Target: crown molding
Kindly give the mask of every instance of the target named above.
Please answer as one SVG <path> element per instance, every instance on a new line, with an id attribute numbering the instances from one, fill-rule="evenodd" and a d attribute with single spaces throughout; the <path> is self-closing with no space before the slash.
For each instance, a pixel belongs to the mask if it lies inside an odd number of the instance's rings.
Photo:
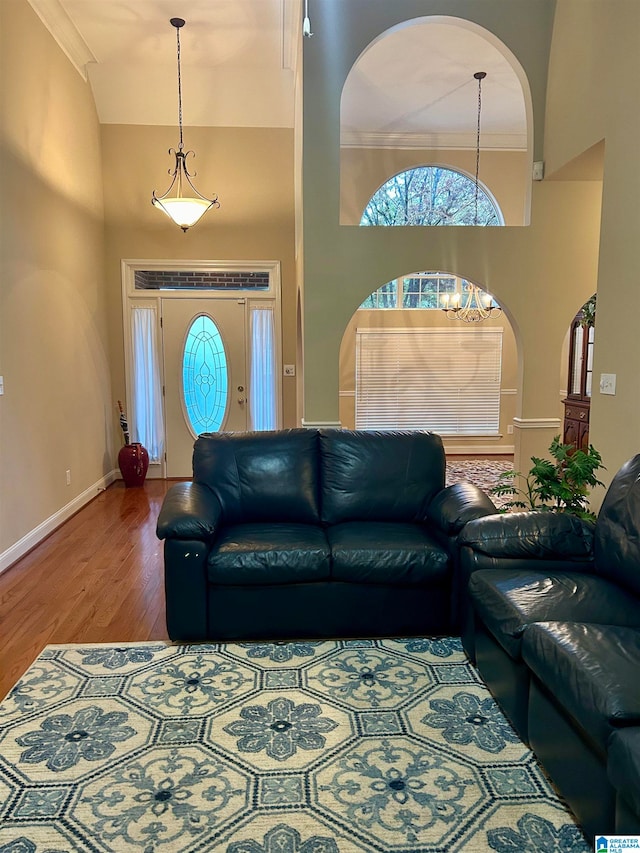
<path id="1" fill-rule="evenodd" d="M 477 136 L 473 133 L 391 133 L 372 131 L 342 131 L 341 136 L 341 148 L 416 149 L 475 150 Z M 482 150 L 527 151 L 527 141 L 525 133 L 482 133 Z"/>
<path id="2" fill-rule="evenodd" d="M 88 78 L 86 65 L 91 62 L 96 62 L 96 59 L 59 0 L 28 0 L 31 6 L 75 68 L 86 82 Z"/>
<path id="3" fill-rule="evenodd" d="M 281 0 L 281 40 L 282 56 L 281 61 L 283 70 L 296 71 L 298 51 L 297 50 L 298 43 L 297 34 L 301 38 L 302 27 L 301 6 L 293 0 Z"/>

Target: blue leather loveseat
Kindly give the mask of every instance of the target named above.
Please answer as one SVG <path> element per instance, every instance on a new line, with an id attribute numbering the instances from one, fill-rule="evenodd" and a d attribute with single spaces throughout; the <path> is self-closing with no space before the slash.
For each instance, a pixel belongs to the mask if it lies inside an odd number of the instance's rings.
<path id="1" fill-rule="evenodd" d="M 467 521 L 496 511 L 490 499 L 472 484 L 459 483 L 445 488 L 445 457 L 441 439 L 432 433 L 296 429 L 270 432 L 201 435 L 194 445 L 193 481 L 171 486 L 159 515 L 157 533 L 164 543 L 167 622 L 170 638 L 180 641 L 417 635 L 444 635 L 456 632 L 456 599 L 453 586 L 457 535 Z"/>
<path id="2" fill-rule="evenodd" d="M 469 586 L 464 634 L 467 653 L 475 658 L 481 675 L 522 737 L 528 741 L 589 835 L 640 834 L 640 454 L 623 466 L 611 483 L 595 524 L 552 513 L 515 513 L 471 521 L 460 535 L 460 584 Z"/>

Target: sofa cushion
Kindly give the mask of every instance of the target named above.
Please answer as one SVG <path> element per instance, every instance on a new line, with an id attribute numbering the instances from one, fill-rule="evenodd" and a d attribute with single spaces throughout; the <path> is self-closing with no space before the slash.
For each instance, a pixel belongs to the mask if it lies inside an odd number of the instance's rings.
<path id="1" fill-rule="evenodd" d="M 207 484 L 217 496 L 223 509 L 223 519 L 226 524 L 243 522 L 286 521 L 311 524 L 319 522 L 319 457 L 318 434 L 316 430 L 292 429 L 277 431 L 203 434 L 195 441 L 193 459 L 194 481 Z"/>
<path id="2" fill-rule="evenodd" d="M 522 644 L 522 655 L 526 664 L 566 713 L 578 723 L 594 744 L 604 753 L 613 730 L 617 727 L 640 723 L 640 631 L 616 626 L 565 622 L 543 622 L 528 627 L 524 633 Z"/>
<path id="3" fill-rule="evenodd" d="M 611 782 L 618 792 L 640 816 L 640 727 L 633 726 L 629 728 L 620 729 L 614 732 L 608 744 L 608 775 Z"/>
<path id="4" fill-rule="evenodd" d="M 484 625 L 512 658 L 520 659 L 522 634 L 528 624 L 544 621 L 566 621 L 606 623 L 634 626 L 640 621 L 640 617 L 634 602 L 623 589 L 598 576 L 576 572 L 531 572 L 494 569 L 474 571 L 469 581 L 469 593 L 475 610 Z"/>
<path id="5" fill-rule="evenodd" d="M 449 557 L 447 551 L 434 540 L 422 525 L 386 522 L 348 522 L 329 527 L 327 533 L 332 559 L 332 579 L 340 581 L 364 584 L 377 584 L 407 586 L 422 586 L 445 579 L 449 573 Z"/>
<path id="6" fill-rule="evenodd" d="M 429 432 L 399 431 L 355 431 L 334 429 L 320 431 L 322 482 L 322 519 L 327 525 L 350 521 L 390 521 L 415 522 L 424 520 L 428 505 L 435 495 L 445 487 L 445 455 L 440 437 Z"/>
<path id="7" fill-rule="evenodd" d="M 616 474 L 606 494 L 599 513 L 596 527 L 594 547 L 596 565 L 599 572 L 608 576 L 640 597 L 640 538 L 638 534 L 638 525 L 640 517 L 640 453 L 626 463 Z"/>
<path id="8" fill-rule="evenodd" d="M 289 523 L 254 523 L 233 525 L 223 529 L 214 543 L 208 558 L 208 579 L 210 583 L 225 585 L 240 585 L 300 583 L 327 580 L 330 574 L 330 555 L 328 542 L 323 529 L 318 526 Z"/>

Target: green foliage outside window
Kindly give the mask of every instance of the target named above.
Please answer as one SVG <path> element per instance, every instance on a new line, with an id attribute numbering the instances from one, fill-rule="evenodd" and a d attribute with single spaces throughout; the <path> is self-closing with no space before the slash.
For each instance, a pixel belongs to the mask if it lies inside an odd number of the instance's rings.
<path id="1" fill-rule="evenodd" d="M 361 309 L 442 309 L 445 305 L 445 295 L 449 297 L 458 292 L 462 298 L 469 287 L 468 281 L 446 273 L 434 272 L 417 272 L 405 278 L 391 281 L 379 288 L 367 297 L 360 306 Z"/>
<path id="2" fill-rule="evenodd" d="M 464 174 L 447 168 L 432 166 L 424 166 L 404 171 L 391 178 L 376 191 L 365 208 L 360 224 L 364 226 L 400 226 L 427 225 L 432 226 L 465 225 L 492 226 L 501 224 L 497 208 L 489 196 L 482 188 L 478 187 L 478 199 L 477 222 L 475 208 L 475 182 Z"/>

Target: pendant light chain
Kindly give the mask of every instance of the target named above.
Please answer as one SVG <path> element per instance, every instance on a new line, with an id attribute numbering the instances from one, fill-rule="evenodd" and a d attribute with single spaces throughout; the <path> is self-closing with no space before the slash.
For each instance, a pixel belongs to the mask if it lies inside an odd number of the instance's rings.
<path id="1" fill-rule="evenodd" d="M 449 319 L 458 319 L 467 323 L 476 323 L 499 316 L 502 311 L 501 307 L 494 302 L 492 296 L 484 291 L 472 282 L 466 282 L 466 292 L 462 294 L 462 300 L 460 293 L 456 293 L 450 302 L 449 293 L 444 296 L 442 309 Z M 479 177 L 482 93 L 481 89 L 482 81 L 486 76 L 486 72 L 476 72 L 473 76 L 478 82 L 475 177 L 474 196 L 474 225 L 478 226 Z"/>
<path id="2" fill-rule="evenodd" d="M 180 27 L 176 24 L 173 24 L 176 26 L 177 46 L 178 95 L 178 108 L 179 130 L 179 135 L 180 139 L 179 144 L 179 150 L 183 151 L 183 124 L 182 101 L 181 61 Z M 175 19 L 172 19 L 172 25 Z"/>
<path id="3" fill-rule="evenodd" d="M 482 95 L 482 81 L 486 76 L 486 72 L 476 72 L 473 77 L 478 80 L 478 98 L 477 121 L 476 146 L 475 181 L 474 206 L 474 225 L 478 226 L 478 209 L 479 187 L 480 141 L 481 119 Z"/>

